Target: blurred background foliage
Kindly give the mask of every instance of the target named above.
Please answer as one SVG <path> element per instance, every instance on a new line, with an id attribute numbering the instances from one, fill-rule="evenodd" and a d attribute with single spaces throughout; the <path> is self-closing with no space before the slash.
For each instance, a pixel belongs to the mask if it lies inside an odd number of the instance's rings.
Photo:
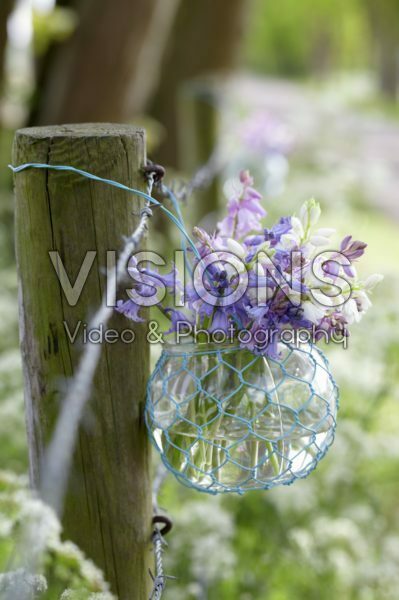
<path id="1" fill-rule="evenodd" d="M 120 0 L 117 11 L 115 0 L 19 0 L 0 0 L 0 424 L 0 571 L 9 571 L 19 525 L 33 512 L 24 477 L 28 469 L 24 419 L 21 362 L 18 346 L 17 281 L 13 249 L 13 212 L 11 178 L 7 169 L 14 128 L 21 125 L 102 120 L 142 123 L 149 131 L 150 156 L 168 166 L 169 180 L 187 179 L 218 146 L 223 168 L 209 190 L 202 191 L 184 207 L 188 222 L 213 225 L 223 200 L 222 181 L 250 166 L 264 195 L 270 221 L 296 210 L 307 196 L 315 196 L 322 202 L 325 224 L 369 242 L 364 271 L 384 273 L 386 279 L 374 296 L 374 309 L 352 334 L 348 351 L 336 346 L 326 349 L 342 394 L 337 440 L 315 474 L 291 487 L 239 497 L 213 498 L 187 490 L 169 479 L 160 500 L 176 522 L 167 550 L 168 572 L 178 577 L 169 583 L 166 598 L 210 600 L 397 600 L 399 585 L 399 480 L 399 348 L 398 333 L 399 253 L 398 199 L 399 165 L 398 83 L 399 69 L 399 2 L 390 0 Z M 61 541 L 56 518 L 37 503 L 36 514 L 51 524 L 42 579 L 32 582 L 31 595 L 41 598 L 95 598 L 94 593 L 107 594 L 107 584 L 77 549 Z M 154 220 L 152 234 L 155 249 L 165 248 L 173 234 Z M 9 576 L 0 574 L 0 593 L 14 584 Z"/>
<path id="2" fill-rule="evenodd" d="M 356 69 L 368 68 L 372 60 L 371 35 L 365 4 L 358 0 L 339 1 L 323 0 L 319 1 L 305 0 L 299 3 L 292 0 L 283 0 L 279 3 L 256 0 L 256 10 L 253 14 L 253 36 L 249 39 L 247 53 L 249 64 L 259 71 L 290 77 L 301 77 L 313 75 L 325 76 L 332 70 L 345 68 Z"/>

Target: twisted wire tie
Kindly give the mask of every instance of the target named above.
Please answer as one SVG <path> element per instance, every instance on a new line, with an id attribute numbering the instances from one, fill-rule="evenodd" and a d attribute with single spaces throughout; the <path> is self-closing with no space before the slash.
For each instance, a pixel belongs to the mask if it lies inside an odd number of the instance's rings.
<path id="1" fill-rule="evenodd" d="M 163 567 L 163 553 L 164 549 L 167 545 L 164 536 L 171 530 L 173 525 L 171 520 L 164 515 L 154 514 L 152 522 L 154 526 L 152 537 L 155 561 L 156 575 L 154 576 L 150 569 L 149 573 L 153 581 L 153 588 L 150 596 L 150 600 L 158 600 L 161 598 L 166 586 L 166 581 L 169 579 L 175 579 L 175 577 L 165 575 Z M 164 524 L 162 528 L 159 527 L 160 524 Z M 157 507 L 153 509 L 157 512 Z"/>

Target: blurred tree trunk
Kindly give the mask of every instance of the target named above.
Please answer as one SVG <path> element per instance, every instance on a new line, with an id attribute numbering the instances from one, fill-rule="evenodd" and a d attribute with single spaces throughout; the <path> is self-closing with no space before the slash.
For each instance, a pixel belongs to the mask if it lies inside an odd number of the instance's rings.
<path id="1" fill-rule="evenodd" d="M 64 0 L 58 4 L 67 4 L 77 12 L 79 24 L 71 38 L 64 43 L 52 47 L 39 68 L 38 80 L 40 87 L 38 97 L 30 119 L 30 124 L 48 124 L 91 121 L 121 121 L 129 119 L 130 115 L 142 110 L 155 83 L 164 46 L 180 0 L 82 0 Z"/>
<path id="2" fill-rule="evenodd" d="M 379 80 L 380 88 L 383 94 L 392 100 L 396 100 L 397 98 L 399 75 L 399 62 L 398 58 L 399 52 L 399 39 L 391 40 L 382 38 L 380 43 L 378 60 L 379 64 Z"/>
<path id="3" fill-rule="evenodd" d="M 162 76 L 152 103 L 151 113 L 165 128 L 166 136 L 158 151 L 157 159 L 161 162 L 174 167 L 178 166 L 177 128 L 178 124 L 178 94 L 183 82 L 199 76 L 216 73 L 221 74 L 231 71 L 236 64 L 245 26 L 245 9 L 248 5 L 248 0 L 183 0 L 180 7 L 166 50 L 162 64 Z"/>
<path id="4" fill-rule="evenodd" d="M 0 93 L 2 90 L 3 85 L 4 73 L 5 54 L 7 43 L 7 24 L 8 18 L 12 11 L 14 4 L 14 0 L 0 0 Z"/>
<path id="5" fill-rule="evenodd" d="M 39 122 L 39 116 L 41 109 L 42 96 L 46 86 L 46 78 L 52 64 L 55 59 L 59 44 L 55 41 L 49 43 L 49 46 L 45 53 L 34 57 L 35 85 L 35 92 L 31 100 L 29 119 L 27 125 L 32 126 Z M 56 0 L 56 6 L 62 8 L 73 9 L 74 0 Z"/>
<path id="6" fill-rule="evenodd" d="M 387 97 L 396 101 L 399 84 L 399 4 L 398 0 L 366 0 L 365 4 L 371 28 L 375 39 L 377 55 L 378 78 L 381 92 Z"/>

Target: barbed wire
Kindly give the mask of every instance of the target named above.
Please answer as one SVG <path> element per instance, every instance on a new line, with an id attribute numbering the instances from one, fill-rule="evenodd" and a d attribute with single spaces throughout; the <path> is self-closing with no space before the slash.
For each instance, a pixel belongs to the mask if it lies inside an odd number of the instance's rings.
<path id="1" fill-rule="evenodd" d="M 163 566 L 163 550 L 166 543 L 162 535 L 159 530 L 155 530 L 153 534 L 152 539 L 154 550 L 155 563 L 156 573 L 155 577 L 150 573 L 153 580 L 153 588 L 150 596 L 150 600 L 159 600 L 161 599 L 166 586 L 166 580 L 168 577 L 164 575 Z"/>
<path id="2" fill-rule="evenodd" d="M 153 512 L 153 524 L 154 528 L 152 536 L 155 568 L 155 576 L 150 572 L 153 582 L 153 588 L 150 596 L 150 600 L 160 600 L 166 587 L 166 581 L 169 579 L 174 579 L 174 577 L 165 575 L 163 565 L 163 556 L 164 550 L 167 545 L 164 536 L 172 529 L 172 521 L 164 515 L 161 515 L 158 504 L 158 496 L 166 477 L 168 473 L 162 462 L 158 466 L 153 482 L 152 494 Z M 162 528 L 159 527 L 163 524 Z"/>
<path id="3" fill-rule="evenodd" d="M 153 480 L 152 491 L 152 501 L 154 514 L 158 514 L 159 510 L 158 501 L 159 494 L 162 487 L 168 474 L 167 470 L 163 463 L 159 463 Z"/>
<path id="4" fill-rule="evenodd" d="M 177 199 L 181 202 L 185 202 L 192 196 L 195 191 L 206 189 L 225 166 L 222 156 L 220 144 L 217 144 L 211 154 L 206 163 L 200 166 L 189 181 L 185 182 L 179 179 L 173 180 L 169 186 Z M 164 194 L 168 195 L 167 189 L 163 185 Z"/>
<path id="5" fill-rule="evenodd" d="M 101 344 L 86 344 L 74 376 L 70 382 L 64 399 L 61 404 L 62 408 L 53 436 L 44 456 L 42 474 L 41 497 L 59 513 L 61 512 L 78 429 L 86 404 L 90 398 L 95 374 L 101 355 Z M 126 266 L 130 257 L 138 247 L 144 235 L 148 229 L 148 223 L 152 213 L 148 200 L 141 212 L 140 222 L 132 234 L 124 239 L 124 245 L 115 266 L 109 273 L 109 281 L 115 281 L 115 287 L 121 284 L 126 276 Z M 101 305 L 90 321 L 89 329 L 94 330 L 101 326 L 105 327 L 114 313 L 114 306 L 107 306 L 105 293 Z M 151 196 L 156 175 L 154 171 L 147 170 L 146 174 L 148 195 Z"/>

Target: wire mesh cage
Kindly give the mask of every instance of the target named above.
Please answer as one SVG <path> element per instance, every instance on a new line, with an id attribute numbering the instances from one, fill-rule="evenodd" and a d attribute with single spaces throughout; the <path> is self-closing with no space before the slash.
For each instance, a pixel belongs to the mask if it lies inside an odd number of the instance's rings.
<path id="1" fill-rule="evenodd" d="M 326 358 L 317 347 L 306 345 L 296 346 L 280 343 L 280 360 L 253 354 L 248 350 L 226 345 L 205 344 L 189 345 L 166 345 L 148 384 L 146 420 L 152 441 L 159 451 L 165 465 L 183 484 L 213 494 L 227 492 L 243 493 L 248 490 L 267 489 L 279 484 L 287 485 L 306 476 L 314 469 L 333 441 L 338 403 L 338 389 L 329 369 Z"/>

